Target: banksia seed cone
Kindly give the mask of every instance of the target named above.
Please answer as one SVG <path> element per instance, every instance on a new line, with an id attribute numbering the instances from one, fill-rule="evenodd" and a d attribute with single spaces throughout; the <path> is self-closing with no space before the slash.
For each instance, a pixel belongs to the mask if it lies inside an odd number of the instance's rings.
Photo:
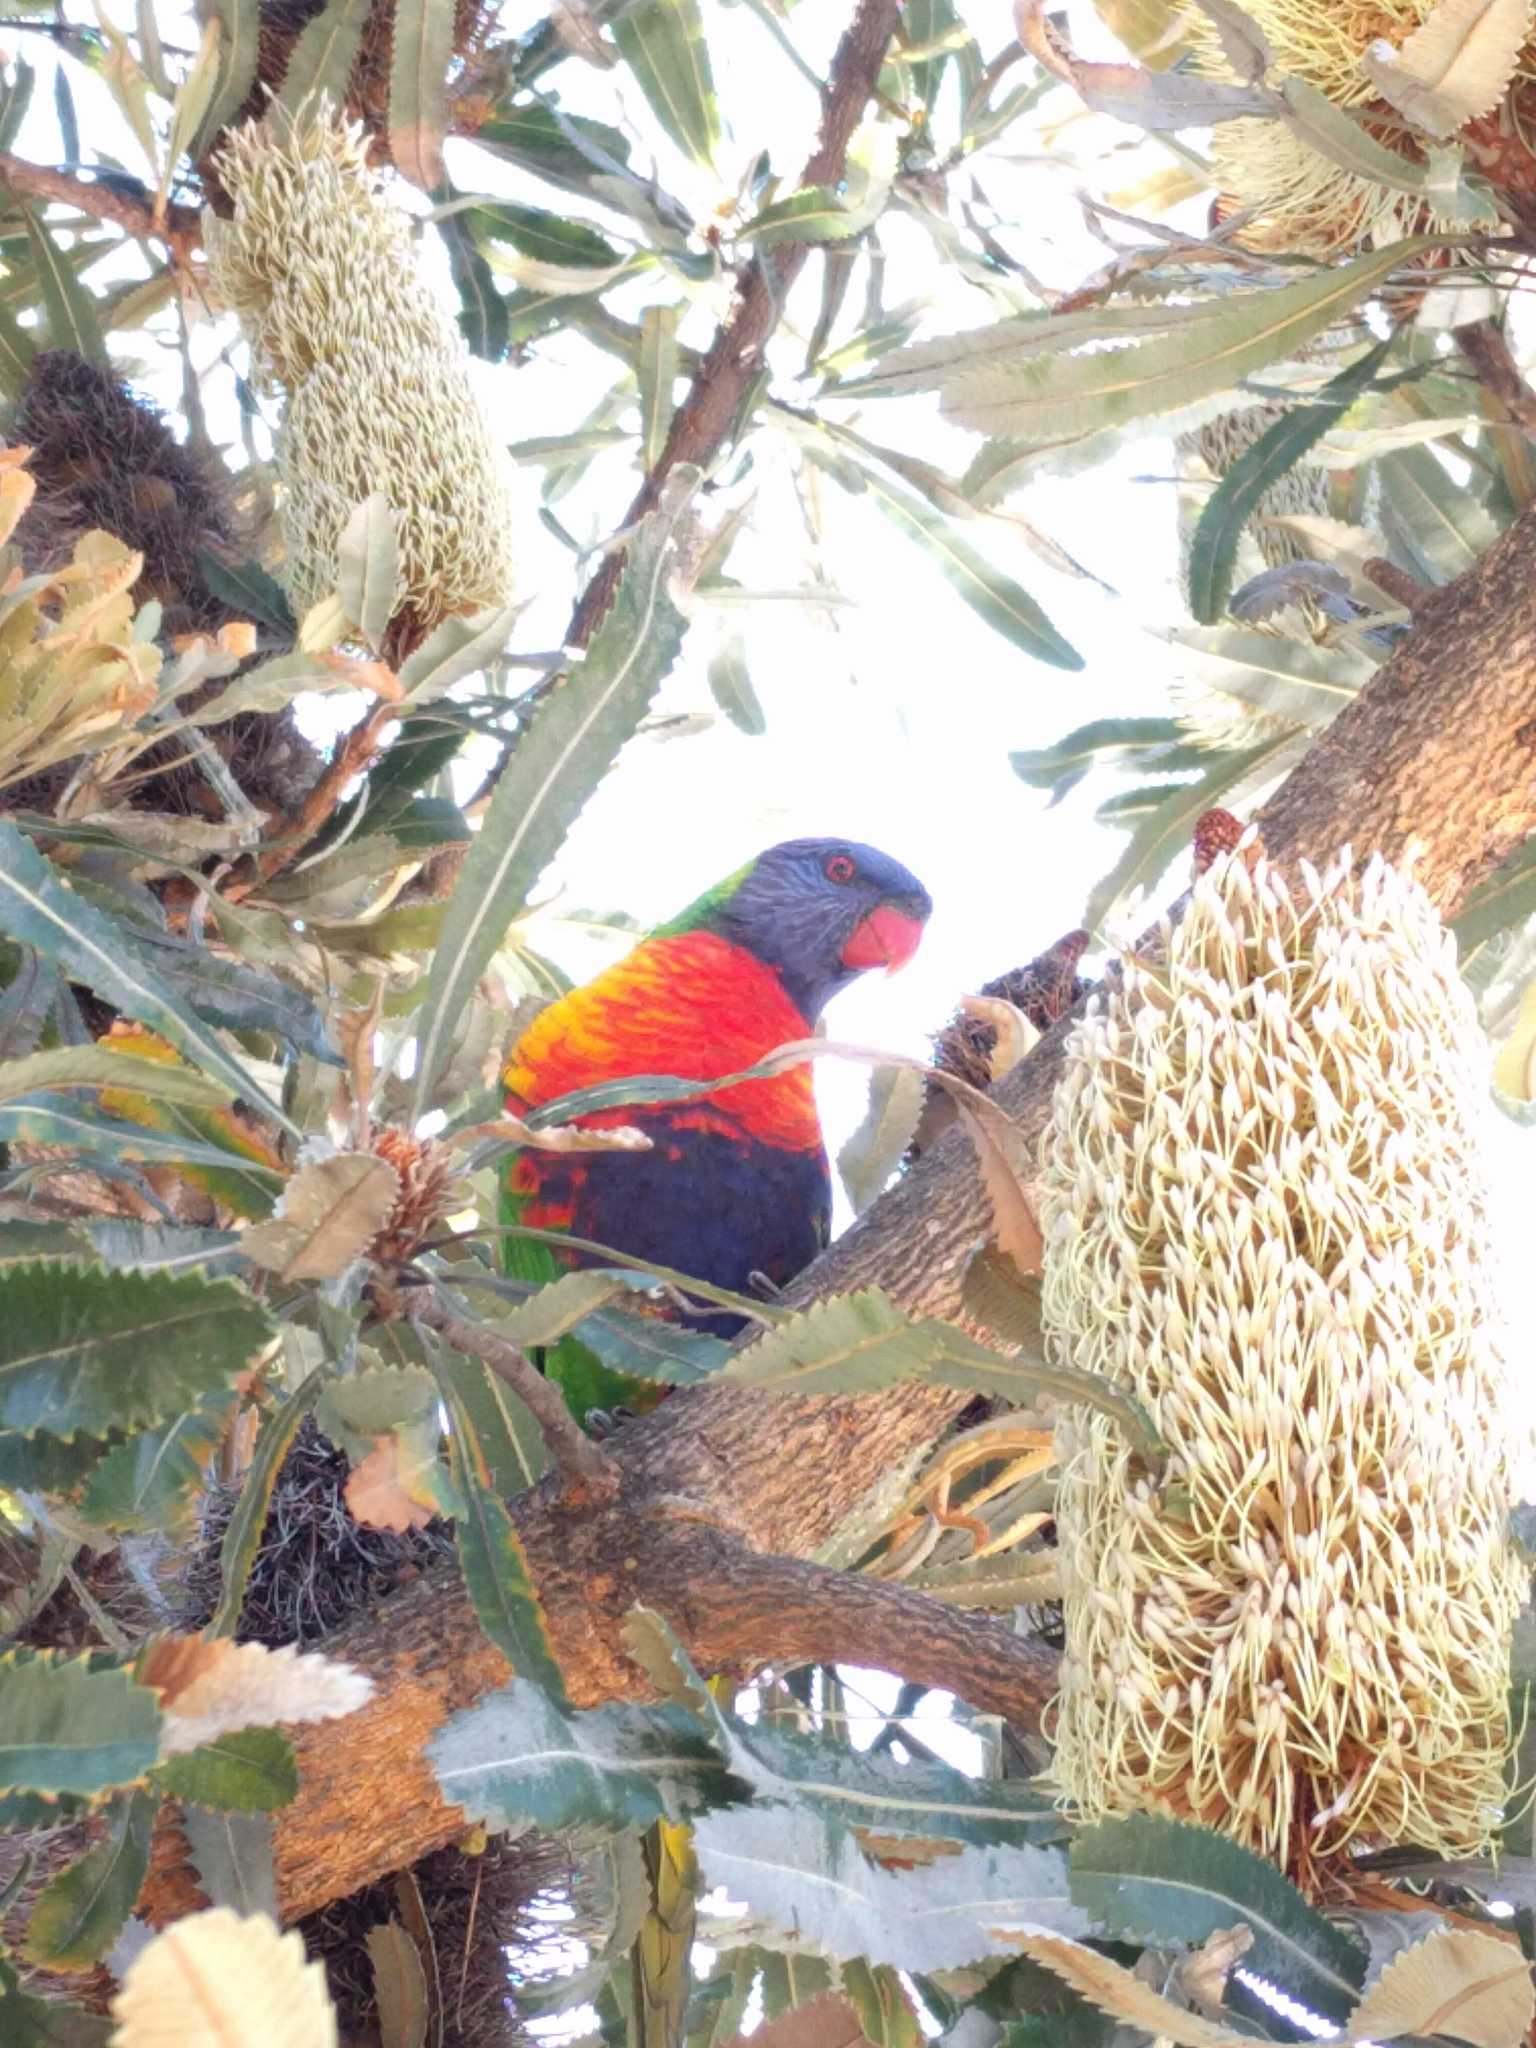
<path id="1" fill-rule="evenodd" d="M 261 373 L 288 395 L 277 451 L 287 587 L 300 612 L 336 589 L 340 531 L 357 504 L 381 491 L 397 514 L 401 562 L 400 605 L 421 633 L 446 616 L 503 604 L 511 594 L 513 566 L 505 465 L 471 388 L 463 344 L 415 266 L 407 218 L 382 195 L 360 135 L 323 106 L 289 117 L 280 112 L 234 132 L 217 162 L 232 207 L 231 219 L 205 218 L 212 282 L 241 319 Z"/>
<path id="2" fill-rule="evenodd" d="M 1356 1847 L 1407 1843 L 1450 1857 L 1486 1852 L 1499 1820 L 1508 1741 L 1509 1635 L 1525 1582 L 1505 1535 L 1507 1427 L 1478 1146 L 1487 1061 L 1451 943 L 1418 885 L 1380 862 L 1305 875 L 1296 895 L 1274 869 L 1235 853 L 1208 868 L 1157 965 L 1127 961 L 1120 990 L 1098 1000 L 1074 1036 L 1053 1111 L 1042 1203 L 1045 1322 L 1061 1355 L 1134 1389 L 1149 1408 L 1169 1453 L 1165 1470 L 1152 1470 L 1105 1419 L 1076 1413 L 1065 1428 L 1058 1517 L 1066 1643 L 1056 1721 L 1058 1784 L 1085 1816 L 1154 1811 L 1219 1827 L 1315 1887 Z"/>

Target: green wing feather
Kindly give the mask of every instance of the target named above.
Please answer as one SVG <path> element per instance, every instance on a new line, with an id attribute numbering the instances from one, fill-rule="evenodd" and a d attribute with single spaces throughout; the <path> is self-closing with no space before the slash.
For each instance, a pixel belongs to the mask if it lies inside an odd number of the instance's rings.
<path id="1" fill-rule="evenodd" d="M 665 1390 L 652 1383 L 610 1370 L 578 1336 L 568 1333 L 549 1346 L 532 1351 L 533 1363 L 560 1387 L 568 1408 L 584 1428 L 593 1410 L 610 1413 L 619 1406 L 637 1414 L 654 1405 Z M 554 1248 L 536 1239 L 517 1235 L 515 1227 L 521 1223 L 527 1198 L 512 1186 L 512 1171 L 518 1154 L 508 1154 L 501 1171 L 498 1220 L 504 1228 L 499 1240 L 503 1275 L 540 1287 L 558 1279 L 569 1268 Z"/>

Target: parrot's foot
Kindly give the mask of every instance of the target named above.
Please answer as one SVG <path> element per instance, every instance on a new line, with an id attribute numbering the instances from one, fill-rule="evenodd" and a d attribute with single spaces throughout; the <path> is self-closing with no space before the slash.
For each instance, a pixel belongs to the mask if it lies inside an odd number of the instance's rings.
<path id="1" fill-rule="evenodd" d="M 760 1298 L 771 1301 L 783 1293 L 783 1288 L 766 1274 L 758 1270 L 753 1270 L 748 1276 L 748 1291 Z"/>
<path id="2" fill-rule="evenodd" d="M 596 1441 L 604 1441 L 612 1437 L 625 1422 L 635 1419 L 634 1412 L 622 1406 L 617 1406 L 610 1410 L 594 1407 L 586 1411 L 583 1424 L 586 1433 Z"/>

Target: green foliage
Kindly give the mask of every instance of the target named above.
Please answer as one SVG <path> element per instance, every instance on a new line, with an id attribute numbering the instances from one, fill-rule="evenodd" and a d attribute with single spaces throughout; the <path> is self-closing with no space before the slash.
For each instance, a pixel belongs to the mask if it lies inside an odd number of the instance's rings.
<path id="1" fill-rule="evenodd" d="M 63 1438 L 160 1421 L 234 1380 L 270 1339 L 274 1327 L 262 1307 L 234 1282 L 187 1275 L 111 1272 L 78 1261 L 42 1260 L 0 1271 L 0 1425 L 26 1433 L 39 1430 Z"/>
<path id="2" fill-rule="evenodd" d="M 15 1651 L 0 1658 L 0 1790 L 89 1796 L 135 1782 L 155 1763 L 162 1715 L 154 1692 L 135 1684 L 126 1670 L 96 1664 L 93 1660 Z"/>
<path id="3" fill-rule="evenodd" d="M 1146 1816 L 1105 1822 L 1076 1836 L 1069 1854 L 1072 1898 L 1109 1932 L 1141 1942 L 1198 1946 L 1211 1935 L 1237 1924 L 1247 1925 L 1254 1937 L 1243 1964 L 1310 2010 L 1340 2022 L 1352 2011 L 1364 1982 L 1366 1957 L 1337 1927 L 1303 1899 L 1274 1866 L 1213 1831 Z"/>
<path id="4" fill-rule="evenodd" d="M 290 1739 L 277 1727 L 251 1727 L 229 1732 L 204 1745 L 167 1760 L 157 1772 L 157 1781 L 171 1797 L 196 1805 L 263 1813 L 286 1806 L 298 1791 L 298 1773 Z"/>
<path id="5" fill-rule="evenodd" d="M 33 1906 L 24 1953 L 30 1962 L 46 1968 L 70 1971 L 87 1970 L 97 1963 L 114 1941 L 133 1908 L 148 1871 L 152 1826 L 160 1803 L 158 1792 L 137 1791 L 116 1799 L 108 1810 L 106 1835 L 80 1861 L 51 1879 Z"/>

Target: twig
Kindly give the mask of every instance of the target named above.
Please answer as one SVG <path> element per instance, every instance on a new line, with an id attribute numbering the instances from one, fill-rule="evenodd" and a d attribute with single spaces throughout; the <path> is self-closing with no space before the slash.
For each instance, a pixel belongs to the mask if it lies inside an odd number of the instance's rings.
<path id="1" fill-rule="evenodd" d="M 28 162 L 6 151 L 0 151 L 0 181 L 22 196 L 61 202 L 100 220 L 113 223 L 138 239 L 161 239 L 181 255 L 200 235 L 200 218 L 196 208 L 178 204 L 168 205 L 162 218 L 157 218 L 152 203 L 134 198 L 104 181 L 87 181 L 61 170 Z"/>
<path id="2" fill-rule="evenodd" d="M 1412 615 L 1438 593 L 1434 587 L 1421 582 L 1410 573 L 1382 557 L 1372 557 L 1363 564 L 1364 572 L 1370 581 Z"/>
<path id="3" fill-rule="evenodd" d="M 619 1490 L 619 1471 L 599 1445 L 585 1434 L 570 1412 L 557 1385 L 543 1376 L 516 1345 L 485 1326 L 457 1318 L 434 1293 L 414 1289 L 408 1299 L 413 1319 L 438 1333 L 457 1351 L 480 1360 L 515 1393 L 535 1417 L 562 1483 L 565 1497 L 591 1499 L 612 1498 Z"/>
<path id="4" fill-rule="evenodd" d="M 282 835 L 282 843 L 270 847 L 257 864 L 260 879 L 266 882 L 289 865 L 301 852 L 332 813 L 346 785 L 372 763 L 383 728 L 400 714 L 398 705 L 383 700 L 371 708 L 346 734 L 325 770 L 304 799 L 300 809 Z M 254 885 L 236 884 L 224 893 L 237 902 Z"/>
<path id="5" fill-rule="evenodd" d="M 743 406 L 762 368 L 764 349 L 778 326 L 784 299 L 811 252 L 809 242 L 789 242 L 750 260 L 742 270 L 735 308 L 699 364 L 689 390 L 673 418 L 663 451 L 641 486 L 621 525 L 631 527 L 657 506 L 662 483 L 675 465 L 688 464 L 707 469 L 739 426 Z M 819 141 L 801 175 L 801 186 L 835 186 L 843 175 L 847 149 L 870 96 L 900 13 L 900 0 L 862 0 L 835 53 L 825 91 Z M 613 601 L 625 563 L 622 550 L 608 553 L 576 605 L 565 640 L 572 647 L 585 647 Z"/>
<path id="6" fill-rule="evenodd" d="M 1484 392 L 1504 408 L 1509 420 L 1530 431 L 1536 428 L 1536 397 L 1514 357 L 1505 334 L 1495 320 L 1484 319 L 1454 328 L 1453 338 L 1475 374 Z"/>

